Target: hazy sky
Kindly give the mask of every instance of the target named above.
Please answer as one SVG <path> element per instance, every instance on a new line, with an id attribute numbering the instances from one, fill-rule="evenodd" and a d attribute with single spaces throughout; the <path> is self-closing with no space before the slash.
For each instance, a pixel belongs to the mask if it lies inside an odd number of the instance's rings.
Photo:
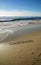
<path id="1" fill-rule="evenodd" d="M 0 16 L 7 16 L 5 15 L 10 16 L 8 15 L 13 16 L 11 15 L 16 16 L 41 16 L 41 0 L 0 0 Z"/>

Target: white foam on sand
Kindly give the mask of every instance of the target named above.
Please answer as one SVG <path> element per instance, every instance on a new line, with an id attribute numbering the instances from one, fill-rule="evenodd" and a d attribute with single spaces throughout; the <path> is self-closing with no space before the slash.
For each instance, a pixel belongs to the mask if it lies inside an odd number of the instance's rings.
<path id="1" fill-rule="evenodd" d="M 15 29 L 20 26 L 27 25 L 27 22 L 25 21 L 16 21 L 12 22 L 0 22 L 0 33 L 11 32 L 12 33 L 13 31 L 17 31 Z"/>
<path id="2" fill-rule="evenodd" d="M 34 25 L 30 24 L 32 25 L 27 25 L 29 21 L 25 21 L 21 20 L 23 21 L 19 21 L 7 22 L 0 22 L 0 41 L 4 40 L 6 37 L 15 33 L 15 34 L 19 32 L 20 34 L 22 32 L 23 34 L 25 30 L 27 32 L 28 30 L 28 32 L 33 30 L 40 29 L 41 27 L 41 25 L 39 24 L 36 25 L 32 24 Z"/>
<path id="3" fill-rule="evenodd" d="M 19 29 L 16 28 L 24 25 L 27 25 L 27 21 L 15 21 L 13 22 L 0 22 L 0 40 L 2 40 L 8 36 L 8 35 L 13 33 Z"/>

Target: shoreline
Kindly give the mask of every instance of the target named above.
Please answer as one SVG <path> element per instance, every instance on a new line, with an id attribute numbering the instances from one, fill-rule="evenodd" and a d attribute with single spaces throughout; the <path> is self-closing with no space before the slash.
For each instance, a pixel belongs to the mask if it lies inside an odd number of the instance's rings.
<path id="1" fill-rule="evenodd" d="M 18 39 L 20 37 L 24 37 L 22 36 L 31 34 L 36 31 L 41 30 L 41 25 L 39 24 L 40 25 L 35 25 L 29 24 L 31 25 L 26 26 L 28 25 L 21 27 L 19 27 L 17 31 L 16 31 L 13 30 L 14 33 L 10 33 L 11 32 L 4 33 L 2 38 L 0 38 L 0 43 L 2 42 L 6 43 L 4 42 L 8 42 Z M 16 28 L 14 29 L 16 30 Z M 12 30 L 10 31 L 12 32 Z M 2 35 L 1 33 L 0 35 Z M 7 36 L 7 37 L 6 38 L 6 36 Z"/>

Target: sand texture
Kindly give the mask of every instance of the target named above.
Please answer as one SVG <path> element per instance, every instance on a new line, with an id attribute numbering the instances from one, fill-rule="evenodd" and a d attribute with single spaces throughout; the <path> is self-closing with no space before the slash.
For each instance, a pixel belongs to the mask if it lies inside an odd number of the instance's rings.
<path id="1" fill-rule="evenodd" d="M 0 44 L 0 65 L 41 65 L 41 30 L 37 30 L 39 31 L 34 31 L 28 34 L 26 33 L 21 36 L 18 37 L 14 40 L 9 42 L 1 43 Z"/>

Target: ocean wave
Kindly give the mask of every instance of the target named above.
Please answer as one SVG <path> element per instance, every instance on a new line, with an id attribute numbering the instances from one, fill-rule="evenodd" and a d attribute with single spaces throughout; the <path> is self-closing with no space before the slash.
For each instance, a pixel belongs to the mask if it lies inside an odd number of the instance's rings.
<path id="1" fill-rule="evenodd" d="M 13 33 L 18 30 L 19 27 L 25 25 L 27 25 L 27 22 L 23 21 L 15 21 L 17 22 L 13 21 L 15 22 L 0 22 L 0 40 L 2 40 L 8 36 L 8 35 Z"/>
<path id="2" fill-rule="evenodd" d="M 18 22 L 20 21 L 16 22 L 0 22 L 0 33 L 6 32 L 10 32 L 14 29 L 16 29 L 16 27 L 23 26 L 23 25 L 27 25 L 27 22 L 23 21 Z"/>
<path id="3" fill-rule="evenodd" d="M 17 25 L 28 24 L 29 20 L 28 21 L 24 20 L 26 21 L 21 20 L 23 21 L 15 21 L 11 22 L 13 21 L 10 22 L 0 22 L 0 25 L 3 23 L 3 25 L 12 25 L 12 24 L 16 26 Z"/>

